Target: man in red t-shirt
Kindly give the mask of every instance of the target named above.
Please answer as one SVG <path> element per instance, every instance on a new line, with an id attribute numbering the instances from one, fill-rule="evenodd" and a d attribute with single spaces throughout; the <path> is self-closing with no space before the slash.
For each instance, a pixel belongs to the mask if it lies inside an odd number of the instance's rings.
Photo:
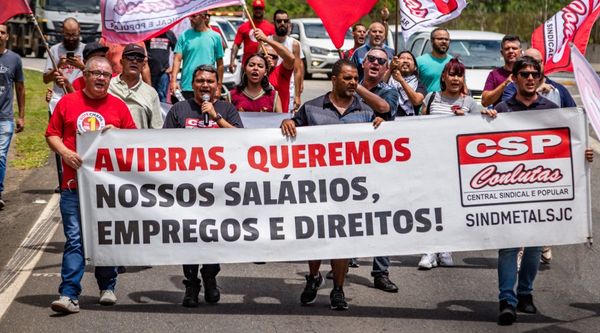
<path id="1" fill-rule="evenodd" d="M 285 113 L 289 112 L 289 106 L 290 90 L 289 90 L 291 78 L 294 72 L 295 56 L 284 45 L 272 39 L 268 39 L 264 32 L 260 29 L 256 29 L 253 34 L 257 40 L 266 44 L 265 47 L 267 54 L 269 74 L 269 81 L 278 93 L 279 96 L 282 102 L 282 112 Z M 280 56 L 283 60 L 281 64 L 277 66 L 277 63 Z"/>
<path id="2" fill-rule="evenodd" d="M 64 173 L 62 177 L 60 207 L 64 233 L 67 239 L 65 243 L 62 262 L 61 275 L 62 282 L 59 287 L 60 298 L 50 304 L 53 311 L 67 314 L 79 312 L 79 306 L 78 297 L 81 291 L 81 281 L 85 268 L 81 231 L 81 222 L 77 185 L 76 171 L 82 164 L 82 159 L 76 151 L 76 137 L 78 133 L 115 128 L 136 129 L 135 124 L 125 103 L 119 99 L 107 93 L 112 73 L 111 63 L 105 58 L 99 57 L 94 57 L 89 59 L 85 65 L 84 74 L 86 83 L 84 89 L 64 96 L 58 103 L 52 115 L 45 135 L 47 143 L 51 149 L 61 156 Z M 103 305 L 112 305 L 117 301 L 114 292 L 117 275 L 117 267 L 101 267 L 97 266 L 94 271 L 100 291 L 99 303 Z"/>
<path id="3" fill-rule="evenodd" d="M 237 54 L 240 46 L 243 41 L 244 50 L 243 48 L 242 67 L 245 63 L 247 58 L 259 51 L 259 44 L 254 35 L 254 30 L 250 21 L 246 21 L 241 25 L 239 27 L 234 40 L 234 44 L 231 51 L 231 56 L 229 68 L 230 73 L 234 73 L 237 66 L 236 61 Z M 268 36 L 275 34 L 275 28 L 273 24 L 265 20 L 264 21 L 265 4 L 264 0 L 254 0 L 252 4 L 253 10 L 253 21 L 257 29 L 261 30 Z"/>

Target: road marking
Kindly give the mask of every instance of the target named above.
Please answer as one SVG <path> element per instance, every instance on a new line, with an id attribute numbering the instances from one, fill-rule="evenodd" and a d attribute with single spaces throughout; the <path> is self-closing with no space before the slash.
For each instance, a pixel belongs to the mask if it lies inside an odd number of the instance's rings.
<path id="1" fill-rule="evenodd" d="M 55 213 L 58 211 L 58 206 L 60 195 L 54 194 L 36 222 L 13 256 L 0 274 L 0 319 L 1 319 L 16 296 L 31 274 L 43 254 L 43 250 L 53 236 L 60 223 L 60 218 L 54 218 Z"/>

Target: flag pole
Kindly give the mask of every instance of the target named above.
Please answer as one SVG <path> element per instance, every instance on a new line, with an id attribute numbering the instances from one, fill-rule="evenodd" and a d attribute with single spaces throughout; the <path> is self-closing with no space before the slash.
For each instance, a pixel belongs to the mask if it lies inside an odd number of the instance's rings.
<path id="1" fill-rule="evenodd" d="M 251 24 L 253 29 L 255 30 L 257 29 L 251 15 L 250 15 L 249 11 L 245 2 L 245 0 L 240 0 L 240 2 Z M 259 44 L 261 48 L 265 55 L 268 55 L 268 53 L 263 43 L 259 41 Z"/>
<path id="2" fill-rule="evenodd" d="M 396 0 L 396 4 L 395 19 L 396 19 L 395 26 L 396 24 L 395 31 L 394 39 L 395 47 L 395 52 L 396 56 L 398 54 L 399 44 L 398 36 L 399 32 L 400 12 L 400 0 Z"/>

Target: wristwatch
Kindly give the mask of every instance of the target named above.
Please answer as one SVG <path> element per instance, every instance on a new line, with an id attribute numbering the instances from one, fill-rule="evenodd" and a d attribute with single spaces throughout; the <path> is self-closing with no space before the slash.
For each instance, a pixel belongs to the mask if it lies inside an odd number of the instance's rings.
<path id="1" fill-rule="evenodd" d="M 215 123 L 222 119 L 223 119 L 221 115 L 217 113 L 217 114 L 213 119 L 213 120 Z"/>

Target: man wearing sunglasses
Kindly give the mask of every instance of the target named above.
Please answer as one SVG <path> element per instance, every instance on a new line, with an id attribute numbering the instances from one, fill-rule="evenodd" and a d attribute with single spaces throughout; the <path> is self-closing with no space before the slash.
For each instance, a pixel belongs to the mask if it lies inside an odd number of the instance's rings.
<path id="1" fill-rule="evenodd" d="M 111 80 L 108 92 L 123 100 L 128 106 L 134 121 L 138 129 L 145 129 L 150 128 L 154 129 L 161 128 L 163 123 L 159 98 L 155 89 L 150 85 L 144 82 L 141 77 L 141 72 L 146 63 L 146 54 L 144 48 L 136 44 L 129 44 L 124 48 L 120 62 L 122 67 L 122 73 Z"/>
<path id="2" fill-rule="evenodd" d="M 543 57 L 539 50 L 533 48 L 529 48 L 524 53 L 524 55 L 531 57 L 539 63 L 542 75 L 537 91 L 544 97 L 562 108 L 571 107 L 576 107 L 576 104 L 566 87 L 559 83 L 552 80 L 543 74 L 544 72 L 544 66 Z M 502 97 L 502 101 L 505 101 L 509 99 L 517 92 L 517 88 L 514 83 L 509 83 L 504 90 Z"/>
<path id="3" fill-rule="evenodd" d="M 394 119 L 397 109 L 399 96 L 397 90 L 383 81 L 385 74 L 389 68 L 387 55 L 384 49 L 376 47 L 370 50 L 365 57 L 363 64 L 364 79 L 360 83 L 357 89 L 357 93 L 363 100 L 367 104 L 375 111 L 376 115 L 387 121 Z"/>
<path id="4" fill-rule="evenodd" d="M 224 71 L 223 57 L 224 53 L 220 34 L 212 30 L 209 26 L 210 15 L 206 11 L 190 16 L 192 28 L 187 30 L 179 36 L 174 52 L 173 67 L 170 86 L 171 93 L 181 89 L 184 99 L 190 99 L 194 98 L 193 86 L 193 74 L 195 69 L 201 65 L 209 65 L 217 67 L 218 81 L 217 97 L 220 97 L 221 93 Z M 181 70 L 181 86 L 177 81 L 177 76 Z"/>
<path id="5" fill-rule="evenodd" d="M 384 44 L 386 39 L 385 34 L 386 30 L 384 25 L 379 22 L 373 22 L 369 27 L 367 34 L 368 38 L 368 43 L 366 43 L 355 51 L 351 58 L 351 60 L 357 67 L 359 75 L 359 80 L 363 81 L 364 75 L 363 67 L 362 65 L 367 54 L 372 48 L 377 47 L 382 48 L 387 55 L 388 60 L 394 57 L 394 50 Z"/>
<path id="6" fill-rule="evenodd" d="M 300 107 L 301 101 L 301 94 L 303 90 L 303 79 L 304 67 L 302 59 L 304 58 L 300 42 L 295 39 L 288 36 L 290 29 L 290 22 L 288 13 L 285 10 L 277 9 L 274 14 L 275 31 L 275 35 L 269 36 L 270 38 L 286 47 L 295 57 L 294 66 L 294 73 L 290 81 L 289 91 L 290 95 L 289 102 L 282 100 L 282 103 L 289 103 L 288 109 L 295 112 Z M 280 58 L 277 65 L 280 65 L 284 60 Z"/>

